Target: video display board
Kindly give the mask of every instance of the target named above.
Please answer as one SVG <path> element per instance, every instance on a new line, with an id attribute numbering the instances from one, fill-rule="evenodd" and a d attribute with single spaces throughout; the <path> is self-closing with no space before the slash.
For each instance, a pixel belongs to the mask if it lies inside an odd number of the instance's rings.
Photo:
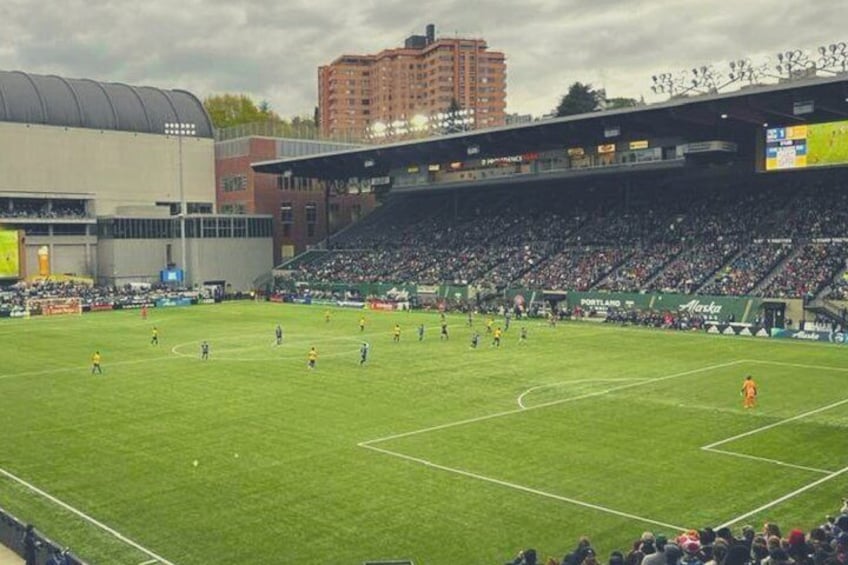
<path id="1" fill-rule="evenodd" d="M 776 171 L 848 164 L 848 121 L 839 121 L 816 124 L 807 124 L 766 129 L 766 146 L 765 167 L 766 171 Z"/>
<path id="2" fill-rule="evenodd" d="M 0 229 L 0 278 L 20 278 L 20 271 L 21 267 L 20 256 L 20 242 L 18 230 L 4 230 Z"/>

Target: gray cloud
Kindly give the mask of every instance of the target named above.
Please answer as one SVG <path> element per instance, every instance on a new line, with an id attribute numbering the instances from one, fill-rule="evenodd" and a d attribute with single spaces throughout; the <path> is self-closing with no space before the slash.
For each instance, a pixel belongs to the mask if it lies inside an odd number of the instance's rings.
<path id="1" fill-rule="evenodd" d="M 422 32 L 426 23 L 436 23 L 438 35 L 484 37 L 491 49 L 506 52 L 508 68 L 508 111 L 539 115 L 553 108 L 570 83 L 578 80 L 605 87 L 610 96 L 650 97 L 650 75 L 753 55 L 762 57 L 795 47 L 807 48 L 847 39 L 842 22 L 842 0 L 819 0 L 802 5 L 771 0 L 732 1 L 728 0 L 528 0 L 524 2 L 431 0 L 425 4 L 394 1 L 280 0 L 188 0 L 180 3 L 167 0 L 46 0 L 35 6 L 30 0 L 4 0 L 0 5 L 0 68 L 192 90 L 200 96 L 224 92 L 243 92 L 268 101 L 282 115 L 310 114 L 317 100 L 317 67 L 344 53 L 371 53 L 401 44 L 406 35 Z"/>

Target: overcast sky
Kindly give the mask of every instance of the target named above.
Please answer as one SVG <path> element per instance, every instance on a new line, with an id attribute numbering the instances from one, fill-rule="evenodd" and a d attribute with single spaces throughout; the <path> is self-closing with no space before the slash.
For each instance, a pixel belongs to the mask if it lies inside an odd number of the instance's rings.
<path id="1" fill-rule="evenodd" d="M 820 45 L 848 40 L 846 0 L 572 0 L 476 1 L 432 0 L 399 2 L 368 0 L 64 0 L 0 0 L 0 70 L 15 70 L 189 90 L 202 97 L 214 93 L 242 92 L 267 101 L 282 116 L 310 115 L 317 102 L 317 67 L 344 53 L 370 53 L 400 45 L 409 34 L 423 34 L 426 23 L 435 23 L 438 36 L 483 37 L 492 49 L 507 54 L 508 112 L 543 114 L 553 109 L 569 84 L 579 80 L 607 90 L 608 95 L 660 100 L 650 90 L 651 75 L 721 61 L 716 70 L 726 73 L 726 61 L 746 56 L 773 57 L 777 52 L 801 47 L 813 51 Z"/>

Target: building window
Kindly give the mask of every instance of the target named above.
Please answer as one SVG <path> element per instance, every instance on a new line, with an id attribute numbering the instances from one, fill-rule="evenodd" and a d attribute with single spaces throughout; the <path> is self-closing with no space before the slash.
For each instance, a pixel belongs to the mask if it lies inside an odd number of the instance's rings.
<path id="1" fill-rule="evenodd" d="M 187 202 L 187 208 L 188 214 L 211 214 L 213 209 L 213 204 L 209 203 Z"/>
<path id="2" fill-rule="evenodd" d="M 232 202 L 230 203 L 223 203 L 220 208 L 220 213 L 225 214 L 232 214 L 241 215 L 246 214 L 246 207 L 245 203 L 241 202 Z"/>
<path id="3" fill-rule="evenodd" d="M 290 202 L 281 203 L 280 216 L 282 227 L 282 235 L 285 237 L 291 237 L 293 222 L 294 224 L 293 204 Z"/>
<path id="4" fill-rule="evenodd" d="M 291 202 L 285 202 L 281 204 L 280 215 L 281 222 L 284 224 L 289 224 L 293 223 L 293 206 Z"/>
<path id="5" fill-rule="evenodd" d="M 218 237 L 225 238 L 232 238 L 232 218 L 226 217 L 218 217 Z"/>
<path id="6" fill-rule="evenodd" d="M 238 238 L 244 238 L 246 235 L 246 218 L 241 218 L 237 217 L 232 219 L 233 225 L 233 237 Z"/>
<path id="7" fill-rule="evenodd" d="M 305 205 L 306 219 L 306 223 L 317 223 L 317 204 L 314 202 L 310 202 Z"/>
<path id="8" fill-rule="evenodd" d="M 257 237 L 270 237 L 272 233 L 272 224 L 269 218 L 248 218 L 248 237 L 254 238 Z"/>
<path id="9" fill-rule="evenodd" d="M 317 216 L 317 204 L 314 202 L 308 202 L 305 207 L 305 211 L 307 230 L 307 237 L 314 237 L 316 232 Z"/>
<path id="10" fill-rule="evenodd" d="M 236 175 L 234 176 L 226 176 L 221 178 L 222 189 L 224 193 L 243 191 L 247 189 L 247 175 Z"/>
<path id="11" fill-rule="evenodd" d="M 202 238 L 217 238 L 217 225 L 216 218 L 202 218 Z"/>

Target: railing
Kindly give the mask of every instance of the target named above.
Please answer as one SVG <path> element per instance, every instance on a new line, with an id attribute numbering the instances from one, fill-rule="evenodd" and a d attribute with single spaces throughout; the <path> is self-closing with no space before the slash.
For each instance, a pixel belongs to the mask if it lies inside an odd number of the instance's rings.
<path id="1" fill-rule="evenodd" d="M 49 539 L 34 528 L 25 524 L 12 515 L 0 508 L 0 544 L 4 545 L 25 559 L 34 557 L 34 563 L 41 565 L 46 563 L 50 559 L 58 555 L 62 559 L 54 559 L 54 561 L 68 565 L 86 565 L 86 562 L 65 548 Z"/>
<path id="2" fill-rule="evenodd" d="M 349 135 L 323 136 L 312 122 L 304 123 L 296 123 L 267 121 L 243 124 L 215 130 L 215 141 L 222 141 L 253 136 L 272 137 L 321 141 L 351 143 L 361 145 L 365 142 L 360 138 Z"/>

